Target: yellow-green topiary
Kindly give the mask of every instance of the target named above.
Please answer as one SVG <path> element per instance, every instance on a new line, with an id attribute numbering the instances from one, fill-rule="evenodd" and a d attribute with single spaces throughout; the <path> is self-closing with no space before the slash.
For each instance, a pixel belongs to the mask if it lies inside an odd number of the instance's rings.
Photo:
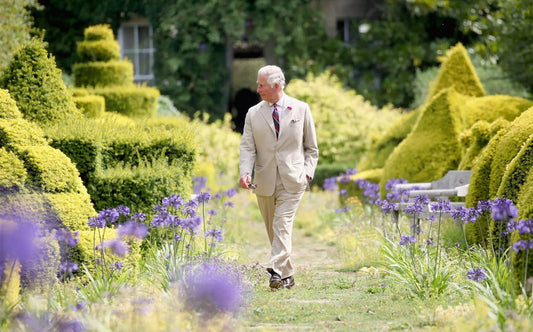
<path id="1" fill-rule="evenodd" d="M 462 44 L 458 43 L 447 51 L 446 55 L 438 59 L 442 62 L 437 76 L 435 80 L 430 83 L 430 88 L 426 99 L 426 103 L 430 102 L 437 94 L 446 89 L 452 87 L 461 95 L 477 97 L 485 96 L 486 94 L 482 85 L 469 58 L 466 50 Z"/>
<path id="2" fill-rule="evenodd" d="M 511 123 L 505 134 L 501 139 L 496 149 L 497 153 L 494 155 L 494 159 L 491 166 L 489 193 L 491 199 L 496 197 L 499 188 L 506 168 L 511 161 L 519 152 L 523 144 L 531 134 L 533 131 L 533 107 L 532 107 L 525 111 Z"/>
<path id="3" fill-rule="evenodd" d="M 18 191 L 19 189 L 24 187 L 27 177 L 27 173 L 25 169 L 24 164 L 16 155 L 15 153 L 8 151 L 2 147 L 0 150 L 0 193 L 4 193 Z"/>
<path id="4" fill-rule="evenodd" d="M 479 201 L 490 200 L 489 189 L 491 168 L 494 157 L 497 152 L 497 148 L 502 138 L 506 133 L 507 128 L 510 124 L 505 120 L 496 120 L 491 126 L 491 133 L 496 132 L 487 145 L 482 149 L 476 162 L 473 167 L 467 195 L 465 198 L 465 207 L 476 207 Z M 466 232 L 469 243 L 474 244 L 482 244 L 483 240 L 488 241 L 488 236 L 489 222 L 486 217 L 478 218 L 477 223 L 470 223 L 466 224 Z"/>
<path id="5" fill-rule="evenodd" d="M 458 167 L 459 170 L 471 170 L 476 161 L 476 159 L 481 151 L 487 144 L 491 137 L 490 123 L 484 120 L 480 120 L 475 123 L 472 128 L 461 134 L 461 141 L 469 141 L 466 147 L 465 152 Z"/>
<path id="6" fill-rule="evenodd" d="M 496 194 L 496 197 L 503 197 L 511 200 L 516 203 L 517 203 L 519 193 L 526 181 L 527 176 L 533 167 L 533 135 L 530 135 L 526 140 L 516 155 L 508 164 L 505 168 L 505 170 L 501 179 L 501 183 Z"/>
<path id="7" fill-rule="evenodd" d="M 76 105 L 85 116 L 89 118 L 102 117 L 105 111 L 105 98 L 101 96 L 95 95 L 88 95 L 82 96 L 74 97 L 74 101 Z"/>
<path id="8" fill-rule="evenodd" d="M 462 102 L 458 104 L 463 118 L 463 128 L 470 128 L 476 121 L 483 120 L 488 122 L 492 122 L 499 118 L 504 119 L 508 121 L 512 121 L 524 111 L 533 106 L 533 101 L 513 96 L 496 95 L 487 96 L 474 98 L 470 97 L 464 97 Z"/>
<path id="9" fill-rule="evenodd" d="M 71 117 L 82 117 L 81 112 L 77 109 L 71 96 L 62 80 L 61 72 L 56 66 L 54 58 L 49 55 L 41 42 L 33 40 L 18 51 L 0 77 L 0 87 L 8 90 L 12 99 L 16 101 L 19 111 L 23 114 L 25 119 L 43 124 L 56 123 Z"/>
<path id="10" fill-rule="evenodd" d="M 396 146 L 409 134 L 418 120 L 421 113 L 421 108 L 402 114 L 400 118 L 395 121 L 387 130 L 384 135 L 377 139 L 374 144 L 370 147 L 369 151 L 357 165 L 357 169 L 361 171 L 373 169 L 383 168 L 387 159 L 391 154 Z"/>
<path id="11" fill-rule="evenodd" d="M 391 155 L 387 160 L 383 169 L 383 177 L 380 184 L 381 192 L 384 193 L 386 182 L 390 179 L 405 179 L 411 182 L 427 182 L 439 179 L 449 170 L 456 168 L 460 160 L 459 132 L 460 124 L 460 116 L 454 102 L 455 92 L 451 89 L 441 91 L 425 108 L 411 133 L 396 147 Z"/>

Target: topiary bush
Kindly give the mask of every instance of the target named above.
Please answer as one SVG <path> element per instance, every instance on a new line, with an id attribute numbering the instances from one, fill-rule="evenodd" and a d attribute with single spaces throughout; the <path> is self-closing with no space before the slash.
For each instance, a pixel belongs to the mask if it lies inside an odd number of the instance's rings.
<path id="1" fill-rule="evenodd" d="M 459 142 L 460 124 L 460 115 L 454 103 L 456 93 L 452 88 L 441 92 L 425 107 L 418 121 L 412 131 L 395 149 L 387 160 L 383 169 L 383 177 L 380 183 L 381 192 L 385 193 L 385 184 L 388 179 L 405 179 L 411 182 L 427 182 L 439 179 L 449 170 L 456 168 L 461 158 Z"/>
<path id="2" fill-rule="evenodd" d="M 499 118 L 504 119 L 508 121 L 512 121 L 524 111 L 533 106 L 533 101 L 517 97 L 501 95 L 490 95 L 492 96 L 476 97 L 478 98 L 465 97 L 463 101 L 458 104 L 463 118 L 463 128 L 470 128 L 475 123 L 480 120 L 492 122 Z"/>
<path id="3" fill-rule="evenodd" d="M 133 64 L 129 61 L 120 59 L 120 51 L 118 43 L 114 38 L 113 32 L 108 25 L 94 25 L 86 28 L 84 32 L 85 40 L 78 43 L 77 49 L 80 61 L 73 66 L 76 87 L 84 87 L 88 89 L 90 94 L 100 95 L 105 98 L 105 106 L 107 111 L 114 112 L 133 117 L 151 117 L 156 114 L 158 101 L 160 93 L 156 88 L 135 85 L 133 81 L 134 75 Z"/>
<path id="4" fill-rule="evenodd" d="M 435 96 L 445 89 L 452 87 L 459 93 L 466 96 L 480 97 L 486 95 L 483 87 L 477 75 L 465 48 L 460 42 L 453 47 L 449 49 L 443 57 L 439 58 L 441 65 L 435 81 L 431 82 L 429 91 L 426 99 L 426 103 L 431 101 Z"/>
<path id="5" fill-rule="evenodd" d="M 41 41 L 33 40 L 19 50 L 0 77 L 0 88 L 8 90 L 12 99 L 16 101 L 19 110 L 27 120 L 34 121 L 41 124 L 56 123 L 71 117 L 82 117 L 81 112 L 77 109 L 71 96 L 62 80 L 61 72 L 56 66 L 54 58 L 48 54 Z"/>
<path id="6" fill-rule="evenodd" d="M 491 137 L 490 123 L 484 120 L 480 120 L 475 123 L 472 128 L 462 133 L 461 134 L 460 139 L 465 151 L 461 160 L 458 167 L 459 170 L 471 170 L 476 162 L 476 159 L 479 155 L 481 151 L 488 143 Z"/>
<path id="7" fill-rule="evenodd" d="M 489 194 L 491 198 L 495 198 L 501 183 L 506 167 L 519 152 L 523 144 L 530 135 L 533 130 L 533 107 L 525 111 L 511 123 L 507 130 L 505 135 L 501 139 L 496 148 L 497 152 L 494 156 L 494 159 L 491 166 L 490 181 Z"/>
<path id="8" fill-rule="evenodd" d="M 496 197 L 503 197 L 511 200 L 517 204 L 519 194 L 525 184 L 527 176 L 533 167 L 533 135 L 530 135 L 523 144 L 518 152 L 505 168 L 500 185 L 496 194 Z"/>
<path id="9" fill-rule="evenodd" d="M 286 94 L 304 101 L 309 104 L 316 126 L 318 146 L 320 151 L 320 162 L 326 164 L 336 162 L 357 164 L 370 148 L 372 137 L 379 135 L 395 121 L 400 115 L 397 110 L 389 109 L 378 109 L 372 105 L 361 96 L 356 94 L 354 90 L 345 90 L 338 78 L 326 72 L 318 76 L 309 75 L 305 81 L 293 79 L 286 89 Z"/>
<path id="10" fill-rule="evenodd" d="M 95 95 L 89 95 L 83 96 L 73 97 L 76 105 L 79 110 L 87 117 L 91 118 L 103 116 L 105 111 L 105 98 L 101 96 Z"/>

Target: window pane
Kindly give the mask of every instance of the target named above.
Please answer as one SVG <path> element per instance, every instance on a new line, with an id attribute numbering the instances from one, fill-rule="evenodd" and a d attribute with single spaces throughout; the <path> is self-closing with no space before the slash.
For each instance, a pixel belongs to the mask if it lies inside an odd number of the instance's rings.
<path id="1" fill-rule="evenodd" d="M 126 59 L 134 63 L 135 63 L 135 52 L 133 51 L 126 51 L 128 52 L 123 52 L 124 58 L 125 59 Z"/>
<path id="2" fill-rule="evenodd" d="M 150 48 L 150 42 L 149 27 L 147 26 L 139 26 L 138 29 L 139 40 L 139 44 L 138 48 L 141 49 L 146 49 Z"/>
<path id="3" fill-rule="evenodd" d="M 138 55 L 139 57 L 139 72 L 136 74 L 141 75 L 150 75 L 153 73 L 152 72 L 150 64 L 150 54 L 144 54 L 142 53 Z"/>
<path id="4" fill-rule="evenodd" d="M 123 39 L 123 49 L 125 50 L 129 50 L 134 49 L 134 28 L 132 27 L 123 27 L 123 35 L 122 33 Z"/>

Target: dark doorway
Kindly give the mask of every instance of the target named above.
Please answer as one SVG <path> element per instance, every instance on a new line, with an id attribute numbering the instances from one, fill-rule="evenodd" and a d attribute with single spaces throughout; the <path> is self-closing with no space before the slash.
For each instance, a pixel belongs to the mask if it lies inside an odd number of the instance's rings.
<path id="1" fill-rule="evenodd" d="M 233 122 L 235 126 L 235 131 L 241 133 L 243 132 L 243 130 L 246 114 L 249 108 L 253 106 L 259 102 L 260 98 L 259 94 L 247 88 L 242 88 L 244 89 L 239 90 L 235 95 L 233 104 L 236 110 L 236 114 L 233 118 Z"/>

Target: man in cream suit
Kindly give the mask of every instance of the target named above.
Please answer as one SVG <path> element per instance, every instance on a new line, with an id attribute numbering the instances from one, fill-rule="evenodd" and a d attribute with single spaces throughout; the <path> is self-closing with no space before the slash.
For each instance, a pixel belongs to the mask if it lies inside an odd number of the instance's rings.
<path id="1" fill-rule="evenodd" d="M 294 269 L 291 262 L 292 236 L 293 222 L 300 201 L 314 174 L 318 159 L 318 150 L 314 122 L 308 104 L 284 94 L 285 78 L 280 67 L 268 65 L 258 70 L 257 91 L 263 100 L 248 110 L 240 146 L 240 184 L 242 188 L 254 190 L 260 211 L 265 223 L 271 246 L 271 253 L 267 269 L 271 276 L 269 286 L 274 289 L 285 287 L 289 289 L 294 285 Z M 252 173 L 254 178 L 252 184 Z"/>

